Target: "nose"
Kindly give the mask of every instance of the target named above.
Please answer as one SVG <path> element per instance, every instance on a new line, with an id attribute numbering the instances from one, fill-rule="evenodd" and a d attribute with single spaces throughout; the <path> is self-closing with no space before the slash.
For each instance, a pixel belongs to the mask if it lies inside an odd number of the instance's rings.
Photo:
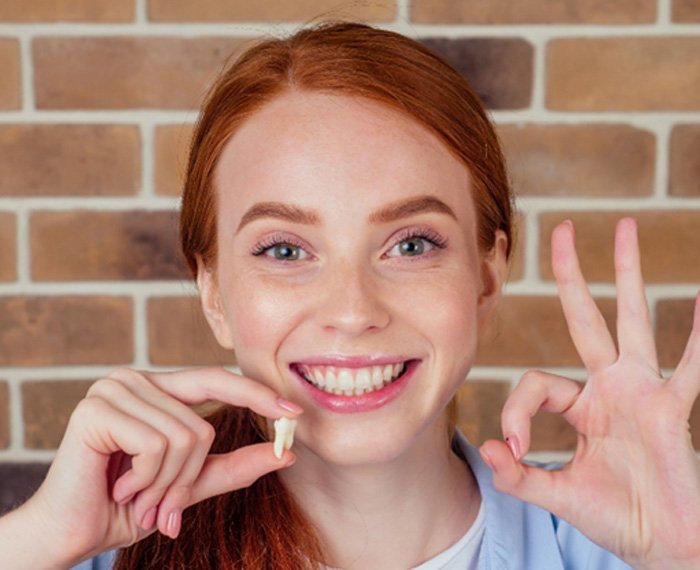
<path id="1" fill-rule="evenodd" d="M 318 318 L 324 329 L 337 331 L 349 336 L 356 336 L 372 330 L 379 330 L 387 326 L 390 320 L 389 309 L 382 300 L 381 284 L 371 268 L 348 263 L 339 263 L 332 267 L 328 267 L 320 285 L 318 309 Z"/>

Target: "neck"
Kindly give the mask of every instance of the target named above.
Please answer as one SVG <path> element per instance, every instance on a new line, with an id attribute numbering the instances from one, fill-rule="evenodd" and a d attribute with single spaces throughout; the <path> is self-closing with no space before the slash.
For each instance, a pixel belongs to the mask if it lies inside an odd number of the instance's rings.
<path id="1" fill-rule="evenodd" d="M 478 487 L 472 473 L 463 461 L 453 453 L 445 438 L 444 429 L 426 430 L 402 456 L 377 465 L 352 467 L 330 465 L 312 457 L 303 449 L 297 450 L 298 460 L 293 467 L 283 472 L 284 481 L 319 532 L 329 558 L 329 565 L 347 570 L 397 567 L 406 568 L 416 566 L 438 554 L 456 542 L 470 527 L 476 517 L 480 503 Z"/>

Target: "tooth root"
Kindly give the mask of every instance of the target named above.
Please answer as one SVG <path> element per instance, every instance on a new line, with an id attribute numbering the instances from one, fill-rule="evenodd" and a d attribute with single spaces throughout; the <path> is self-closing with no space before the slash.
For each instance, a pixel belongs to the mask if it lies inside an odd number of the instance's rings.
<path id="1" fill-rule="evenodd" d="M 284 449 L 290 449 L 293 444 L 294 432 L 298 421 L 283 417 L 275 420 L 273 424 L 275 432 L 274 447 L 274 454 L 279 460 L 282 456 Z"/>

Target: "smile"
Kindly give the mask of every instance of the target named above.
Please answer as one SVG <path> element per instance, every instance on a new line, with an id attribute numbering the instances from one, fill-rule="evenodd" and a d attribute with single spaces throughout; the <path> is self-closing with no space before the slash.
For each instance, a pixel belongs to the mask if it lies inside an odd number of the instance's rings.
<path id="1" fill-rule="evenodd" d="M 333 395 L 344 396 L 358 396 L 380 390 L 398 380 L 407 370 L 409 361 L 397 362 L 398 363 L 353 368 L 334 366 L 299 364 L 292 365 L 295 371 L 307 381 L 318 389 Z"/>

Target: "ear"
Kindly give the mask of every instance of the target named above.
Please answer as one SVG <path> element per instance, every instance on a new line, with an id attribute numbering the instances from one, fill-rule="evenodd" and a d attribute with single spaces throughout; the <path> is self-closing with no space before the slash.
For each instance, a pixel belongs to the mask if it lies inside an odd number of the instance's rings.
<path id="1" fill-rule="evenodd" d="M 508 245 L 508 238 L 503 231 L 497 230 L 493 248 L 481 258 L 481 291 L 479 296 L 477 313 L 479 330 L 483 330 L 489 321 L 501 297 L 502 289 L 506 277 L 507 263 L 506 253 Z"/>
<path id="2" fill-rule="evenodd" d="M 233 349 L 232 333 L 224 311 L 215 271 L 206 266 L 200 256 L 197 256 L 197 285 L 203 311 L 208 323 L 218 342 L 224 348 L 229 349 Z"/>

